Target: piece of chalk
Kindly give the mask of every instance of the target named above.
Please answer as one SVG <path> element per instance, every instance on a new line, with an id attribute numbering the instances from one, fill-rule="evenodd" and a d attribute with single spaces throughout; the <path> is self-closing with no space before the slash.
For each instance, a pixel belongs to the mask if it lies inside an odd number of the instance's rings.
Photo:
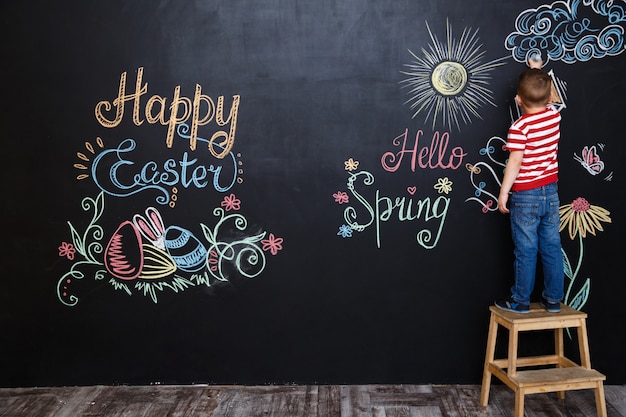
<path id="1" fill-rule="evenodd" d="M 533 55 L 532 59 L 535 61 L 539 61 L 541 60 L 541 56 L 540 54 L 537 54 Z"/>

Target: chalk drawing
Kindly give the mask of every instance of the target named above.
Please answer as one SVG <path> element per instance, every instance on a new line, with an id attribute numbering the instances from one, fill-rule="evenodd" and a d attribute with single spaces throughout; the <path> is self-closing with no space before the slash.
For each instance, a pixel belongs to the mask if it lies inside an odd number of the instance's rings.
<path id="1" fill-rule="evenodd" d="M 90 163 L 91 159 L 96 153 L 94 146 L 89 142 L 85 142 L 85 147 L 92 156 L 90 157 L 82 152 L 77 152 L 77 157 L 86 163 Z M 83 172 L 76 176 L 78 180 L 89 178 L 89 173 L 81 171 L 88 171 L 91 169 L 83 163 L 77 163 L 73 166 L 81 172 Z M 104 149 L 104 145 L 103 141 L 100 137 L 96 137 L 96 143 L 100 149 Z"/>
<path id="2" fill-rule="evenodd" d="M 143 81 L 144 67 L 138 67 L 134 92 L 127 92 L 127 72 L 123 72 L 120 77 L 118 92 L 115 99 L 98 101 L 94 109 L 94 115 L 99 124 L 106 128 L 117 128 L 127 114 L 131 113 L 132 122 L 137 126 L 141 126 L 145 121 L 149 124 L 159 124 L 168 126 L 165 143 L 168 149 L 173 145 L 175 129 L 182 124 L 191 125 L 189 129 L 189 150 L 196 151 L 198 128 L 213 124 L 219 129 L 227 125 L 226 130 L 217 130 L 211 135 L 206 148 L 214 157 L 220 159 L 225 157 L 231 150 L 234 144 L 240 99 L 240 95 L 233 95 L 230 111 L 225 119 L 225 96 L 219 96 L 216 105 L 213 98 L 203 93 L 201 84 L 196 84 L 193 99 L 181 94 L 181 86 L 177 85 L 168 104 L 168 98 L 157 94 L 153 95 L 145 102 L 143 112 L 141 96 L 148 94 L 148 83 Z M 128 111 L 127 101 L 132 103 L 132 111 Z"/>
<path id="3" fill-rule="evenodd" d="M 353 159 L 354 158 L 350 158 L 344 162 L 345 168 L 345 170 L 350 171 L 355 171 L 357 168 L 358 170 L 359 163 L 360 162 Z"/>
<path id="4" fill-rule="evenodd" d="M 375 177 L 371 172 L 362 170 L 350 173 L 346 184 L 347 192 L 341 190 L 333 195 L 335 202 L 340 205 L 349 204 L 343 211 L 343 219 L 344 223 L 340 225 L 337 235 L 343 238 L 352 238 L 355 232 L 361 233 L 370 228 L 375 229 L 375 241 L 378 248 L 382 246 L 384 224 L 391 221 L 406 222 L 414 223 L 417 230 L 415 234 L 417 243 L 425 249 L 433 249 L 439 242 L 445 222 L 450 202 L 450 198 L 444 195 L 434 198 L 427 196 L 418 199 L 416 186 L 407 186 L 406 191 L 410 196 L 388 196 L 379 189 L 374 189 Z M 440 194 L 447 194 L 452 191 L 452 181 L 446 177 L 438 179 L 433 188 Z"/>
<path id="5" fill-rule="evenodd" d="M 126 93 L 127 72 L 121 74 L 117 98 L 98 101 L 93 112 L 101 127 L 112 129 L 120 125 L 125 114 L 131 117 L 135 126 L 159 123 L 168 127 L 165 145 L 168 157 L 164 160 L 150 157 L 141 147 L 142 143 L 135 138 L 126 138 L 113 147 L 107 147 L 101 137 L 96 137 L 95 143 L 85 142 L 85 150 L 75 153 L 79 161 L 72 166 L 78 170 L 77 181 L 91 180 L 100 191 L 96 198 L 86 197 L 82 200 L 82 209 L 91 215 L 91 219 L 82 233 L 68 220 L 71 242 L 64 240 L 57 248 L 59 256 L 72 263 L 68 271 L 57 282 L 57 297 L 65 305 L 74 306 L 78 303 L 79 281 L 92 273 L 95 280 L 107 279 L 112 288 L 129 294 L 140 293 L 157 303 L 159 294 L 167 290 L 177 293 L 198 285 L 210 286 L 217 282 L 227 282 L 234 277 L 254 278 L 262 273 L 266 265 L 266 253 L 276 255 L 283 250 L 283 238 L 258 228 L 251 229 L 246 218 L 241 212 L 243 204 L 232 188 L 243 183 L 243 165 L 240 154 L 233 151 L 240 96 L 234 94 L 231 107 L 226 118 L 224 96 L 218 96 L 217 102 L 202 92 L 201 84 L 196 84 L 193 100 L 180 94 L 181 85 L 175 87 L 171 106 L 166 106 L 166 97 L 154 95 L 147 101 L 143 112 L 140 97 L 148 92 L 148 84 L 143 82 L 143 66 L 137 70 L 135 91 Z M 198 226 L 167 225 L 158 208 L 150 206 L 140 213 L 128 215 L 113 212 L 111 217 L 121 219 L 107 237 L 102 223 L 106 198 L 127 199 L 138 194 L 152 195 L 159 208 L 172 209 L 168 214 L 170 218 L 176 217 L 174 210 L 186 189 L 203 190 L 224 194 L 219 206 L 212 210 L 218 221 L 211 227 L 203 222 L 198 225 L 202 235 L 193 232 Z M 208 139 L 199 134 L 198 128 L 212 123 L 217 129 Z M 174 140 L 188 142 L 181 155 L 178 144 L 174 148 Z M 351 160 L 346 162 L 346 169 L 356 169 L 359 162 Z M 138 201 L 132 200 L 127 206 L 136 207 Z"/>
<path id="6" fill-rule="evenodd" d="M 219 207 L 212 210 L 218 220 L 213 229 L 201 222 L 200 227 L 206 239 L 205 243 L 187 229 L 177 225 L 165 226 L 160 212 L 154 207 L 148 207 L 143 214 L 135 214 L 131 220 L 123 220 L 104 246 L 105 231 L 99 223 L 105 210 L 105 193 L 101 191 L 96 198 L 85 197 L 82 202 L 83 211 L 91 213 L 91 220 L 82 234 L 68 221 L 72 242 L 62 242 L 58 249 L 59 256 L 73 262 L 69 270 L 57 282 L 57 297 L 64 305 L 75 306 L 80 299 L 71 291 L 77 281 L 86 277 L 86 269 L 91 267 L 95 281 L 103 280 L 108 277 L 112 287 L 131 295 L 135 292 L 148 296 L 157 304 L 159 293 L 168 290 L 178 293 L 200 284 L 211 286 L 215 281 L 228 282 L 234 274 L 247 278 L 258 277 L 266 266 L 266 251 L 276 256 L 283 248 L 283 238 L 264 231 L 249 233 L 247 219 L 239 213 L 225 215 L 227 211 L 240 211 L 242 202 L 233 194 L 224 197 Z M 224 227 L 232 222 L 237 232 L 234 237 L 233 227 Z"/>
<path id="7" fill-rule="evenodd" d="M 352 237 L 352 235 L 353 229 L 349 226 L 345 224 L 344 224 L 339 227 L 339 230 L 337 234 L 338 235 L 344 238 L 348 238 Z"/>
<path id="8" fill-rule="evenodd" d="M 526 9 L 518 15 L 515 24 L 515 30 L 505 40 L 505 47 L 509 50 L 516 61 L 525 63 L 531 55 L 540 54 L 544 63 L 551 61 L 560 61 L 568 64 L 619 55 L 625 50 L 624 34 L 626 23 L 626 2 L 619 0 L 571 0 L 567 1 L 557 1 L 549 5 Z"/>
<path id="9" fill-rule="evenodd" d="M 442 177 L 444 178 L 439 178 L 433 188 L 438 191 L 439 194 L 446 193 L 444 194 L 449 194 L 452 190 L 452 188 L 453 182 L 446 177 Z M 414 191 L 412 194 L 411 190 L 408 190 L 410 194 L 414 195 Z"/>
<path id="10" fill-rule="evenodd" d="M 602 223 L 611 223 L 610 212 L 604 208 L 592 205 L 584 197 L 578 197 L 569 204 L 563 205 L 559 209 L 560 221 L 560 227 L 559 231 L 567 230 L 569 238 L 573 241 L 578 235 L 579 247 L 579 254 L 575 269 L 572 269 L 571 262 L 564 249 L 563 251 L 564 263 L 564 272 L 567 279 L 567 288 L 565 293 L 564 302 L 573 308 L 580 310 L 586 303 L 589 296 L 591 283 L 590 278 L 586 278 L 575 295 L 571 294 L 575 286 L 576 282 L 583 260 L 583 254 L 584 250 L 583 239 L 589 236 L 588 234 L 595 236 L 597 231 L 604 231 Z"/>
<path id="11" fill-rule="evenodd" d="M 66 242 L 62 242 L 60 247 L 58 247 L 59 251 L 59 256 L 61 257 L 65 257 L 70 260 L 73 260 L 75 256 L 76 252 L 76 250 L 73 244 L 71 243 Z"/>
<path id="12" fill-rule="evenodd" d="M 338 192 L 333 194 L 333 197 L 337 203 L 341 204 L 348 203 L 349 201 L 349 197 L 347 193 L 342 191 L 338 191 Z"/>
<path id="13" fill-rule="evenodd" d="M 133 161 L 137 153 L 137 141 L 129 137 L 113 148 L 105 149 L 102 139 L 98 137 L 96 141 L 101 150 L 96 156 L 93 145 L 86 143 L 86 148 L 95 155 L 90 157 L 79 151 L 76 155 L 84 162 L 73 165 L 82 172 L 76 178 L 82 180 L 91 178 L 99 189 L 112 196 L 122 198 L 151 191 L 157 194 L 155 201 L 159 204 L 174 207 L 179 198 L 178 189 L 200 189 L 211 188 L 218 192 L 226 192 L 232 189 L 235 185 L 243 183 L 241 161 L 233 152 L 227 152 L 224 157 L 218 159 L 212 156 L 208 156 L 211 162 L 207 163 L 186 150 L 179 158 L 169 158 L 164 161 L 151 160 L 140 165 Z M 181 124 L 176 129 L 179 138 L 188 139 L 188 126 Z M 198 142 L 210 142 L 203 138 L 197 137 Z M 219 148 L 219 144 L 213 144 L 214 148 Z M 89 174 L 81 171 L 89 170 Z M 90 163 L 89 167 L 84 163 Z"/>
<path id="14" fill-rule="evenodd" d="M 487 213 L 497 211 L 497 200 L 501 183 L 501 178 L 503 169 L 506 165 L 506 159 L 501 160 L 497 159 L 496 155 L 504 157 L 505 153 L 502 149 L 506 141 L 498 136 L 494 136 L 487 140 L 486 145 L 479 150 L 479 155 L 487 157 L 489 161 L 480 161 L 473 164 L 467 163 L 466 168 L 469 173 L 470 179 L 470 183 L 474 190 L 474 195 L 466 199 L 465 202 L 473 201 L 479 204 L 483 213 Z"/>
<path id="15" fill-rule="evenodd" d="M 604 151 L 605 146 L 602 142 L 596 145 L 590 145 L 592 146 L 585 145 L 582 149 L 580 156 L 574 152 L 574 158 L 590 175 L 595 176 L 603 172 L 605 168 L 605 163 L 601 160 L 600 151 Z M 603 179 L 606 181 L 611 181 L 613 177 L 613 172 L 611 172 Z"/>
<path id="16" fill-rule="evenodd" d="M 283 249 L 282 245 L 284 240 L 283 238 L 276 237 L 273 233 L 269 233 L 268 239 L 262 239 L 261 242 L 263 251 L 269 251 L 273 255 L 277 255 L 279 251 Z"/>
<path id="17" fill-rule="evenodd" d="M 505 63 L 503 58 L 487 61 L 478 36 L 478 29 L 474 31 L 466 27 L 458 39 L 453 38 L 452 27 L 446 22 L 446 40 L 440 40 L 426 23 L 431 42 L 427 48 L 422 48 L 420 55 L 408 50 L 413 59 L 411 63 L 405 64 L 406 70 L 400 72 L 408 77 L 401 81 L 401 87 L 408 89 L 409 99 L 405 102 L 413 112 L 412 119 L 423 113 L 425 121 L 432 119 L 433 131 L 438 123 L 450 131 L 454 125 L 460 131 L 460 123 L 468 124 L 474 119 L 481 118 L 479 110 L 484 104 L 490 104 L 495 107 L 492 92 L 487 88 L 491 71 Z"/>

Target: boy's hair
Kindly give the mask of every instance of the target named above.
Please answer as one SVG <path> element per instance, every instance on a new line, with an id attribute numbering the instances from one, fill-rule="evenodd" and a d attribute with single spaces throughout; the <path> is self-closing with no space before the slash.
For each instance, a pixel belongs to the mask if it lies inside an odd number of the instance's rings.
<path id="1" fill-rule="evenodd" d="M 519 77 L 517 93 L 518 95 L 526 105 L 533 106 L 537 106 L 546 105 L 550 100 L 552 86 L 550 76 L 541 69 L 533 68 L 525 70 Z"/>

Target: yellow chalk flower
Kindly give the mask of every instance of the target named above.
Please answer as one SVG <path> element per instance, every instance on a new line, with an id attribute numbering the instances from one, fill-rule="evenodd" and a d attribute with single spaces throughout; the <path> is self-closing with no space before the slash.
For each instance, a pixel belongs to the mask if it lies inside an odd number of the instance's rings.
<path id="1" fill-rule="evenodd" d="M 584 197 L 579 197 L 570 204 L 561 206 L 559 210 L 560 220 L 560 225 L 559 232 L 567 227 L 570 239 L 574 239 L 578 233 L 582 238 L 586 238 L 587 232 L 595 236 L 596 230 L 603 231 L 602 222 L 611 223 L 610 212 L 602 207 L 591 205 Z"/>
<path id="2" fill-rule="evenodd" d="M 452 186 L 453 182 L 448 179 L 448 177 L 443 177 L 445 178 L 438 178 L 437 182 L 434 186 L 434 187 L 438 192 L 440 194 L 444 193 L 447 194 L 452 191 Z"/>

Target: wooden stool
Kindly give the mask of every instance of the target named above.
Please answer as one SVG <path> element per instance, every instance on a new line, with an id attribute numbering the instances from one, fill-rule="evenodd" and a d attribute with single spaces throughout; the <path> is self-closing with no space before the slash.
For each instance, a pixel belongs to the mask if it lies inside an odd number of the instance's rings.
<path id="1" fill-rule="evenodd" d="M 568 390 L 594 389 L 598 417 L 607 417 L 603 383 L 607 377 L 591 368 L 586 326 L 587 314 L 562 304 L 560 313 L 549 313 L 538 303 L 531 303 L 531 313 L 519 313 L 504 311 L 494 306 L 490 307 L 491 314 L 481 392 L 481 405 L 487 407 L 492 373 L 515 392 L 515 417 L 524 417 L 524 394 L 558 392 L 560 398 L 564 398 L 564 392 Z M 543 330 L 554 329 L 555 341 L 555 355 L 550 355 L 518 358 L 518 335 L 519 331 Z M 564 356 L 563 328 L 576 328 L 580 355 L 580 365 Z M 498 328 L 499 324 L 509 330 L 508 358 L 494 359 Z M 535 367 L 530 370 L 518 370 L 518 367 Z"/>

